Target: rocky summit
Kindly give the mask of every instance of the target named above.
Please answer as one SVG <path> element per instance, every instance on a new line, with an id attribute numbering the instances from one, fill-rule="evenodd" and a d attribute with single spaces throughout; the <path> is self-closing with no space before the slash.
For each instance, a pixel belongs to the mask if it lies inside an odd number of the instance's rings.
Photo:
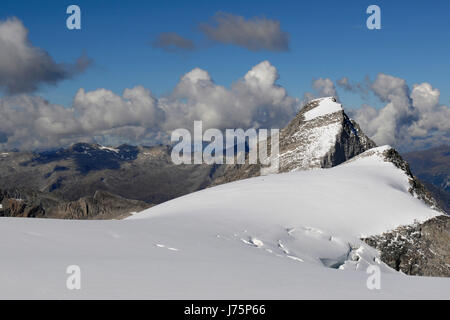
<path id="1" fill-rule="evenodd" d="M 344 111 L 341 104 L 337 102 L 335 98 L 329 97 L 314 100 L 304 106 L 295 118 L 281 131 L 280 148 L 280 171 L 283 172 L 312 169 L 315 168 L 328 168 L 338 165 L 363 152 L 376 146 L 376 144 L 365 135 L 361 130 L 358 124 L 347 116 Z"/>
<path id="2" fill-rule="evenodd" d="M 279 161 L 279 172 L 285 172 L 323 168 L 329 168 L 340 164 L 363 152 L 377 146 L 374 142 L 364 134 L 357 123 L 346 115 L 340 103 L 333 97 L 327 97 L 313 100 L 305 105 L 291 122 L 281 130 L 279 145 L 280 150 Z M 240 165 L 230 165 L 224 168 L 222 174 L 214 181 L 215 185 L 260 175 L 261 165 L 246 164 Z"/>

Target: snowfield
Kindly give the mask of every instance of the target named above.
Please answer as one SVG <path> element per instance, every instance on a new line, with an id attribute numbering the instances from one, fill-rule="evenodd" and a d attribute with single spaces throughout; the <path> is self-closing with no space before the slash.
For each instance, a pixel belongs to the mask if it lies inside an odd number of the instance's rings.
<path id="1" fill-rule="evenodd" d="M 405 298 L 450 299 L 450 279 L 411 277 L 398 273 L 380 262 L 378 253 L 360 240 L 362 236 L 378 234 L 404 224 L 425 220 L 438 214 L 410 195 L 407 176 L 391 163 L 384 162 L 381 156 L 383 146 L 337 167 L 267 176 L 240 181 L 200 191 L 159 205 L 121 221 L 76 221 L 5 218 L 0 218 L 0 298 L 56 298 L 67 299 L 90 298 L 215 299 L 291 299 L 314 298 L 337 299 L 396 299 Z M 81 290 L 70 291 L 66 287 L 66 267 L 77 264 L 81 269 Z M 366 285 L 367 277 L 366 270 L 369 265 L 377 265 L 382 269 L 380 290 L 369 290 Z"/>

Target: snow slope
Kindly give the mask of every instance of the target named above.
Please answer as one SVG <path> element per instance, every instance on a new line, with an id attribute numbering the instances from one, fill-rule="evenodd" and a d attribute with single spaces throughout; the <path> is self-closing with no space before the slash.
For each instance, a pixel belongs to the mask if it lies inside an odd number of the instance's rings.
<path id="1" fill-rule="evenodd" d="M 394 272 L 378 260 L 378 253 L 359 240 L 360 236 L 376 234 L 416 220 L 423 220 L 438 214 L 408 193 L 409 184 L 406 175 L 392 164 L 384 161 L 381 155 L 385 148 L 378 148 L 355 160 L 333 168 L 297 172 L 254 178 L 223 185 L 191 194 L 154 207 L 121 221 L 77 221 L 0 218 L 0 298 L 139 298 L 214 299 L 219 298 L 244 299 L 355 298 L 391 299 L 402 298 L 450 298 L 450 279 L 410 277 Z M 65 272 L 68 265 L 79 265 L 82 271 L 82 290 L 69 292 L 65 286 L 67 276 Z M 370 290 L 365 286 L 368 275 L 364 272 L 369 264 L 379 265 L 382 269 L 381 290 Z"/>
<path id="2" fill-rule="evenodd" d="M 304 114 L 304 117 L 306 121 L 310 121 L 317 118 L 337 112 L 343 111 L 342 105 L 336 102 L 334 98 L 332 97 L 324 97 L 326 98 L 321 98 L 314 100 L 310 101 L 312 102 L 316 102 L 315 101 L 319 102 L 319 106 L 309 111 Z"/>

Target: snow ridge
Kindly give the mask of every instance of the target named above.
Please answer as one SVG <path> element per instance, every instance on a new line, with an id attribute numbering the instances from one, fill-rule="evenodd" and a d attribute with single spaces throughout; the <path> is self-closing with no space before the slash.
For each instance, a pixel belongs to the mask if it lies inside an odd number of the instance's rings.
<path id="1" fill-rule="evenodd" d="M 310 101 L 313 102 L 318 102 L 318 106 L 311 110 L 305 113 L 304 114 L 305 121 L 310 121 L 319 117 L 320 117 L 337 112 L 343 111 L 342 105 L 336 101 L 337 100 L 333 97 L 327 97 L 323 98 L 317 99 Z"/>

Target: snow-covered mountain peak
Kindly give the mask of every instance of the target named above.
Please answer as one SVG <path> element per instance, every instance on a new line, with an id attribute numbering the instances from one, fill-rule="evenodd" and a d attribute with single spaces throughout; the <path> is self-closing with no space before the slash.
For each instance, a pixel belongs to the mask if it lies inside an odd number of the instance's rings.
<path id="1" fill-rule="evenodd" d="M 377 145 L 364 134 L 357 123 L 346 115 L 340 103 L 333 97 L 327 97 L 313 100 L 306 104 L 289 124 L 280 131 L 279 156 L 279 172 L 287 172 L 323 168 L 329 168 L 340 164 L 363 152 Z M 223 175 L 215 180 L 215 185 L 242 179 L 258 176 L 260 171 L 258 166 L 246 164 L 241 166 L 225 167 Z"/>
<path id="2" fill-rule="evenodd" d="M 281 132 L 280 149 L 280 170 L 283 172 L 312 169 L 315 168 L 326 168 L 334 166 L 344 162 L 352 157 L 376 146 L 361 130 L 358 124 L 347 116 L 344 111 L 341 104 L 333 97 L 328 97 L 313 100 L 304 106 L 297 115 Z"/>
<path id="3" fill-rule="evenodd" d="M 313 100 L 306 104 L 297 115 L 280 133 L 279 172 L 289 172 L 334 167 L 344 163 L 354 166 L 374 165 L 375 168 L 388 166 L 401 170 L 410 194 L 426 203 L 431 208 L 438 209 L 437 203 L 423 185 L 412 175 L 408 163 L 404 161 L 395 149 L 388 145 L 377 147 L 375 143 L 363 133 L 358 124 L 347 116 L 340 103 L 333 97 L 327 97 Z M 214 186 L 227 182 L 235 181 L 260 175 L 258 166 L 245 164 L 241 166 L 227 167 L 221 178 L 216 179 Z"/>
<path id="4" fill-rule="evenodd" d="M 303 115 L 306 121 L 308 121 L 337 112 L 343 111 L 342 105 L 337 102 L 336 98 L 332 97 L 324 97 L 326 98 L 321 98 L 313 100 L 310 102 L 312 109 L 306 111 Z"/>

